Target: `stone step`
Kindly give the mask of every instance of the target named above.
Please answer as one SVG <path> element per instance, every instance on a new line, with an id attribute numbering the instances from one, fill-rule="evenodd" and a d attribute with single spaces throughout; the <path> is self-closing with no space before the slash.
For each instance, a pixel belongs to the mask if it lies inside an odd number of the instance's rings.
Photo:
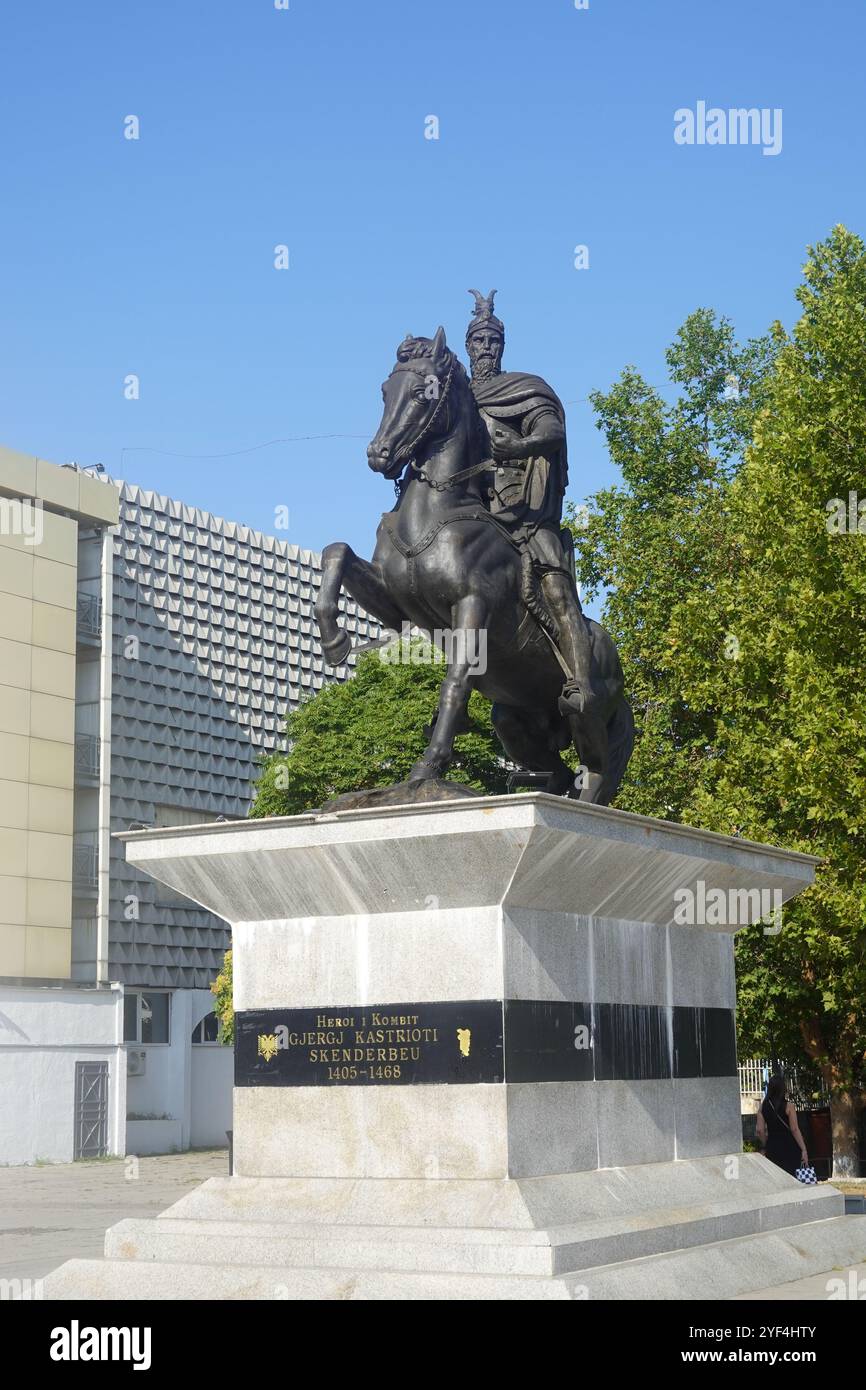
<path id="1" fill-rule="evenodd" d="M 249 1264 L 222 1265 L 178 1261 L 121 1259 L 70 1261 L 45 1279 L 44 1298 L 62 1300 L 197 1300 L 201 1299 L 493 1301 L 510 1300 L 704 1300 L 727 1299 L 775 1284 L 826 1272 L 828 1279 L 838 1277 L 840 1269 L 866 1260 L 866 1224 L 854 1218 L 832 1218 L 552 1277 L 382 1269 L 372 1270 Z"/>
<path id="2" fill-rule="evenodd" d="M 758 1154 L 735 1155 L 719 1155 L 689 1160 L 525 1178 L 488 1180 L 407 1180 L 252 1177 L 213 1177 L 177 1201 L 164 1215 L 181 1218 L 367 1226 L 540 1229 L 634 1216 L 641 1226 L 662 1209 L 728 1211 L 730 1206 L 760 1208 L 780 1198 L 803 1206 L 797 1221 L 809 1219 L 812 1202 L 835 1201 L 842 1215 L 844 1198 L 830 1185 L 804 1186 Z"/>
<path id="3" fill-rule="evenodd" d="M 843 1277 L 846 1269 L 866 1260 L 866 1223 L 850 1217 L 840 1216 L 728 1241 L 587 1270 L 565 1277 L 573 1296 L 581 1285 L 590 1299 L 663 1300 L 722 1300 L 826 1272 L 828 1280 Z"/>
<path id="4" fill-rule="evenodd" d="M 407 1300 L 434 1301 L 568 1300 L 571 1296 L 564 1284 L 558 1279 L 407 1271 L 269 1267 L 254 1264 L 225 1266 L 168 1261 L 96 1260 L 77 1259 L 68 1262 L 44 1280 L 43 1297 L 50 1300 L 157 1300 L 398 1301 Z"/>
<path id="5" fill-rule="evenodd" d="M 634 1214 L 542 1229 L 458 1228 L 422 1226 L 328 1225 L 312 1222 L 273 1221 L 257 1222 L 246 1219 L 186 1219 L 167 1214 L 155 1219 L 132 1219 L 121 1222 L 106 1233 L 105 1255 L 114 1259 L 211 1264 L 244 1263 L 302 1268 L 396 1269 L 450 1273 L 511 1274 L 546 1276 L 739 1237 L 747 1234 L 835 1216 L 842 1209 L 838 1192 L 805 1188 L 802 1193 L 774 1195 L 759 1208 L 736 1199 L 696 1207 L 653 1209 L 636 1222 Z"/>

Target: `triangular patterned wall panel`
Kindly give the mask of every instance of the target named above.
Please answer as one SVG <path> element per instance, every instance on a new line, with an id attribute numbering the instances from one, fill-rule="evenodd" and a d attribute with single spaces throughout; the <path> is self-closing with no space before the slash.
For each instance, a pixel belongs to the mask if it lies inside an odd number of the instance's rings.
<path id="1" fill-rule="evenodd" d="M 131 484 L 122 484 L 120 524 L 115 534 L 112 737 L 112 830 L 168 822 L 172 815 L 202 819 L 245 817 L 249 808 L 260 755 L 284 746 L 284 717 L 312 689 L 320 689 L 328 679 L 318 645 L 313 609 L 321 575 L 319 555 Z M 227 925 L 185 899 L 175 897 L 126 864 L 122 846 L 113 841 L 111 855 L 110 976 L 132 987 L 206 988 L 218 973 L 229 936 Z M 379 627 L 350 601 L 342 601 L 343 623 L 356 640 L 369 640 Z M 125 638 L 137 637 L 137 660 L 131 657 Z"/>

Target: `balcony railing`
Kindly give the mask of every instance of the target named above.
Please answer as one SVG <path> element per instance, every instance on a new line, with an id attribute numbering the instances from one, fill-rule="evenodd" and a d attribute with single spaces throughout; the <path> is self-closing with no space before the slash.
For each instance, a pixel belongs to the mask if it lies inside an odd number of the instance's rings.
<path id="1" fill-rule="evenodd" d="M 74 840 L 73 845 L 73 888 L 81 890 L 96 890 L 98 886 L 98 850 L 97 845 L 94 841 Z"/>
<path id="2" fill-rule="evenodd" d="M 99 596 L 78 589 L 77 600 L 77 614 L 76 625 L 78 634 L 84 637 L 97 639 L 101 636 L 102 622 L 102 602 Z"/>
<path id="3" fill-rule="evenodd" d="M 75 740 L 75 774 L 77 778 L 98 778 L 100 771 L 100 740 L 98 736 L 85 733 L 76 733 Z"/>

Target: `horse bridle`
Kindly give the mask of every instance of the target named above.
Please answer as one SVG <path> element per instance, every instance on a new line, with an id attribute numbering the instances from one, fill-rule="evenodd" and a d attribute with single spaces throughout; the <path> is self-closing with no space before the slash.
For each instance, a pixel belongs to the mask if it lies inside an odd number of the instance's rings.
<path id="1" fill-rule="evenodd" d="M 448 395 L 457 358 L 452 353 L 451 361 L 443 388 L 438 395 L 434 408 L 425 424 L 411 444 L 405 448 L 409 463 L 414 466 L 414 455 L 419 445 L 428 433 L 436 419 L 438 414 Z M 414 361 L 397 364 L 392 372 L 401 371 L 408 371 L 423 378 L 428 379 L 431 375 L 438 381 L 434 374 L 416 365 Z"/>
<path id="2" fill-rule="evenodd" d="M 408 457 L 408 467 L 412 469 L 418 479 L 437 491 L 442 492 L 450 490 L 457 484 L 493 466 L 491 460 L 484 460 L 480 463 L 459 471 L 444 481 L 438 481 L 428 476 L 423 470 L 423 466 L 417 463 L 414 456 L 420 444 L 430 431 L 449 392 L 457 359 L 452 352 L 451 361 L 444 385 L 437 399 L 435 407 L 426 423 L 410 446 L 406 450 Z M 416 375 L 426 377 L 431 374 L 408 362 L 397 365 L 394 370 L 412 371 Z M 395 489 L 399 497 L 405 482 L 405 470 L 404 475 L 395 481 Z"/>

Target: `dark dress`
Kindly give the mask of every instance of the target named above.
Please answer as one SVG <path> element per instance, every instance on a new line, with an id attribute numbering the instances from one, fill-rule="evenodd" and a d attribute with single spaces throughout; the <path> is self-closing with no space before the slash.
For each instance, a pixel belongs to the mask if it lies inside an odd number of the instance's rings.
<path id="1" fill-rule="evenodd" d="M 780 1116 L 765 1097 L 760 1111 L 767 1126 L 767 1139 L 765 1153 L 767 1158 L 793 1176 L 796 1176 L 796 1169 L 801 1166 L 801 1148 L 791 1131 L 786 1118 Z"/>

